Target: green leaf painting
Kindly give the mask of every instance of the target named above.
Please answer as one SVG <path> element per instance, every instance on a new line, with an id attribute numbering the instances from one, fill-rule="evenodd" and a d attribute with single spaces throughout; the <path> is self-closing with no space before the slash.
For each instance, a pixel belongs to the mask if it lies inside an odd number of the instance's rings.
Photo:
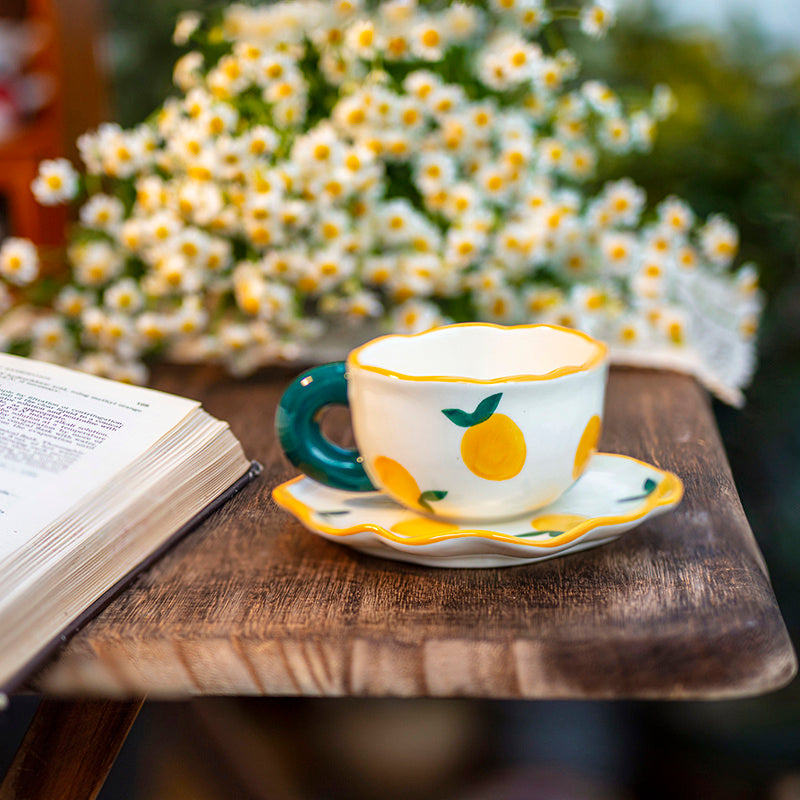
<path id="1" fill-rule="evenodd" d="M 443 409 L 442 413 L 455 424 L 461 427 L 467 428 L 475 426 L 485 421 L 490 418 L 497 408 L 502 397 L 503 393 L 501 392 L 492 395 L 481 401 L 472 413 L 466 412 L 458 408 Z"/>
<path id="2" fill-rule="evenodd" d="M 434 513 L 434 510 L 429 503 L 441 500 L 447 495 L 447 491 L 437 490 L 428 490 L 421 493 L 417 503 L 429 512 Z"/>
<path id="3" fill-rule="evenodd" d="M 617 501 L 621 503 L 626 502 L 631 502 L 646 499 L 657 487 L 657 481 L 651 478 L 647 478 L 644 482 L 643 487 L 643 493 L 622 498 Z"/>

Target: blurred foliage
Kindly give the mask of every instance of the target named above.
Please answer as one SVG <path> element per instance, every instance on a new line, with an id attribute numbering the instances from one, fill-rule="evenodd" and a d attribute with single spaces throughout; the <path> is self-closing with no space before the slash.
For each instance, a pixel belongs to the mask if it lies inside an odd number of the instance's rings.
<path id="1" fill-rule="evenodd" d="M 130 127 L 144 121 L 174 89 L 172 81 L 172 69 L 177 59 L 186 50 L 173 44 L 172 36 L 177 18 L 183 12 L 190 10 L 207 11 L 225 5 L 216 0 L 107 0 L 111 65 L 111 90 L 114 120 L 124 127 Z"/>
<path id="2" fill-rule="evenodd" d="M 647 156 L 614 159 L 602 164 L 598 182 L 629 175 L 647 190 L 651 205 L 672 193 L 686 198 L 701 217 L 717 211 L 725 213 L 740 227 L 743 257 L 758 262 L 769 301 L 762 331 L 760 366 L 743 412 L 717 406 L 718 417 L 745 507 L 769 563 L 778 596 L 787 620 L 800 640 L 800 594 L 792 589 L 800 579 L 800 516 L 796 510 L 800 490 L 800 52 L 775 53 L 752 19 L 733 22 L 726 34 L 670 29 L 650 2 L 641 0 L 634 15 L 624 15 L 607 39 L 587 46 L 585 38 L 572 44 L 569 30 L 564 35 L 584 61 L 583 74 L 603 79 L 615 87 L 651 88 L 660 82 L 670 85 L 678 97 L 678 113 L 660 128 L 655 150 Z M 143 120 L 171 90 L 171 69 L 180 51 L 170 41 L 176 15 L 190 8 L 205 10 L 221 4 L 207 0 L 145 0 L 135 3 L 109 0 L 117 120 L 127 126 Z"/>
<path id="3" fill-rule="evenodd" d="M 607 165 L 612 175 L 628 174 L 647 190 L 652 203 L 673 192 L 685 197 L 701 216 L 719 209 L 740 226 L 743 257 L 757 261 L 769 300 L 760 338 L 760 363 L 743 412 L 716 406 L 717 415 L 746 512 L 768 561 L 778 598 L 796 642 L 800 640 L 800 596 L 795 589 L 800 579 L 800 353 L 800 52 L 774 53 L 756 27 L 746 21 L 732 24 L 726 36 L 716 38 L 706 33 L 668 31 L 651 9 L 621 26 L 586 59 L 586 70 L 600 72 L 612 85 L 669 83 L 678 97 L 678 113 L 661 128 L 655 152 L 634 162 Z"/>

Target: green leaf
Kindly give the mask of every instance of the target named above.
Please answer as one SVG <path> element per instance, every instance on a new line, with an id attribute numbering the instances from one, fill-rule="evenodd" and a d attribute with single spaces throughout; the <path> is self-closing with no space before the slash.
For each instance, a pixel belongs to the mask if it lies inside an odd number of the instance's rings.
<path id="1" fill-rule="evenodd" d="M 453 408 L 449 409 L 443 409 L 442 413 L 456 425 L 467 428 L 480 424 L 490 418 L 497 408 L 502 397 L 502 392 L 490 396 L 481 401 L 473 412 L 469 413 L 462 410 Z"/>
<path id="2" fill-rule="evenodd" d="M 517 538 L 522 538 L 541 535 L 546 534 L 551 538 L 562 535 L 565 531 L 557 530 L 533 530 L 533 531 L 517 534 Z"/>
<path id="3" fill-rule="evenodd" d="M 646 499 L 657 487 L 657 481 L 651 478 L 645 480 L 643 487 L 643 493 L 618 499 L 617 502 L 631 502 Z"/>
<path id="4" fill-rule="evenodd" d="M 453 408 L 451 409 L 443 409 L 442 412 L 451 421 L 458 426 L 466 428 L 473 426 L 472 415 L 460 409 Z"/>
<path id="5" fill-rule="evenodd" d="M 433 513 L 433 510 L 429 503 L 441 500 L 447 495 L 448 491 L 436 490 L 429 490 L 422 492 L 418 499 L 418 504 L 427 510 Z"/>

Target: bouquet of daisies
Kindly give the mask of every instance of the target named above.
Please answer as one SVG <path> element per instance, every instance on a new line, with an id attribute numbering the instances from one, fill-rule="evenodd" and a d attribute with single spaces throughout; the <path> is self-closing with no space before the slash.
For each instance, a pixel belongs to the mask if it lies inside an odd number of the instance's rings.
<path id="1" fill-rule="evenodd" d="M 590 194 L 584 189 L 602 155 L 649 150 L 656 125 L 673 111 L 674 96 L 662 85 L 634 107 L 600 80 L 581 78 L 576 53 L 555 45 L 559 26 L 572 25 L 591 38 L 604 35 L 615 15 L 607 0 L 566 7 L 541 0 L 492 0 L 488 8 L 459 1 L 437 9 L 402 0 L 366 5 L 356 0 L 286 0 L 268 5 L 232 5 L 214 15 L 184 14 L 177 23 L 174 40 L 188 49 L 173 69 L 177 92 L 147 121 L 129 131 L 111 123 L 81 137 L 82 175 L 66 160 L 44 161 L 32 189 L 41 204 L 79 201 L 81 207 L 66 250 L 71 274 L 42 298 L 37 250 L 29 241 L 10 238 L 0 247 L 0 347 L 124 380 L 144 381 L 149 358 L 219 362 L 238 375 L 279 360 L 313 357 L 316 347 L 346 332 L 365 338 L 379 331 L 414 332 L 442 323 L 477 319 L 506 324 L 544 322 L 580 328 L 608 342 L 615 361 L 690 370 L 725 399 L 737 403 L 752 371 L 761 298 L 753 265 L 734 267 L 739 233 L 722 215 L 699 221 L 687 204 L 674 196 L 649 209 L 643 190 L 625 178 Z"/>

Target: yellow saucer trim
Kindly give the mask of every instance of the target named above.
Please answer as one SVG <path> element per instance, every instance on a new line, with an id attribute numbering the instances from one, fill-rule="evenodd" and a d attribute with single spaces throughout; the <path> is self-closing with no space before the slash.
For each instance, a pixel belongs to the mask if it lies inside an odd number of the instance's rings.
<path id="1" fill-rule="evenodd" d="M 541 323 L 528 325 L 506 326 L 489 323 L 459 323 L 450 325 L 442 326 L 415 334 L 391 334 L 374 339 L 351 351 L 347 358 L 347 368 L 356 368 L 397 379 L 421 382 L 454 382 L 480 384 L 484 385 L 511 382 L 521 382 L 551 380 L 566 375 L 590 370 L 604 361 L 608 353 L 607 345 L 578 330 L 561 326 Z M 457 376 L 438 375 L 414 376 L 375 366 L 363 364 L 359 358 L 363 350 L 377 342 L 395 338 L 405 339 L 419 337 L 440 330 L 467 327 L 478 327 L 511 330 L 539 328 L 547 328 L 578 336 L 594 346 L 595 351 L 585 362 L 579 365 L 562 366 L 541 375 L 527 374 L 514 375 L 488 379 L 480 379 Z"/>
<path id="2" fill-rule="evenodd" d="M 595 528 L 635 521 L 644 517 L 657 507 L 676 504 L 681 500 L 684 490 L 682 481 L 673 473 L 657 469 L 652 465 L 634 458 L 617 454 L 607 454 L 619 458 L 624 458 L 661 473 L 662 479 L 640 508 L 629 514 L 590 518 L 562 534 L 547 541 L 533 541 L 508 534 L 478 529 L 460 529 L 450 532 L 406 538 L 396 534 L 379 525 L 364 523 L 348 528 L 334 528 L 312 520 L 313 510 L 292 495 L 288 488 L 307 477 L 300 475 L 276 487 L 272 492 L 273 500 L 303 523 L 316 530 L 332 536 L 345 537 L 358 533 L 372 531 L 384 539 L 405 545 L 422 546 L 451 539 L 476 537 L 541 549 L 555 548 L 574 541 Z"/>

